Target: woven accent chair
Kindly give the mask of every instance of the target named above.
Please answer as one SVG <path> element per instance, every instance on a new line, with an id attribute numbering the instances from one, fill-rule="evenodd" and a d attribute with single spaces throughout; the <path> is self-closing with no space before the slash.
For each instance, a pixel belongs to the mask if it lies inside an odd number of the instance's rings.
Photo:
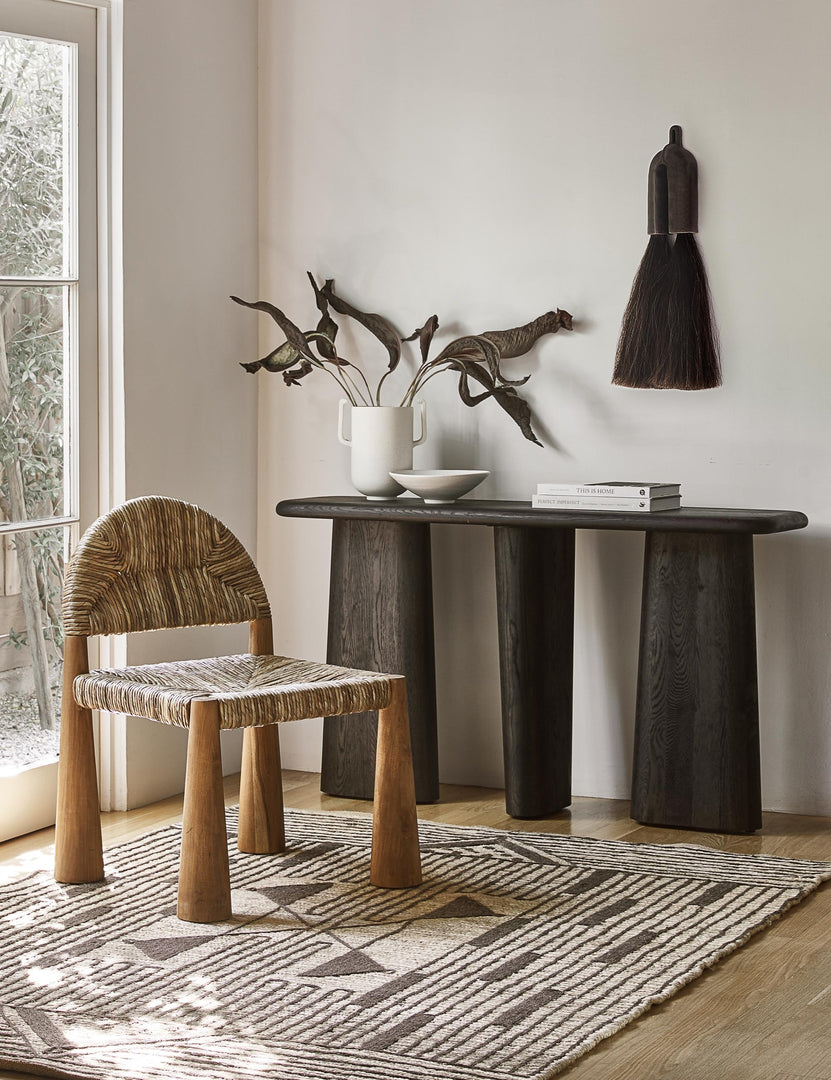
<path id="1" fill-rule="evenodd" d="M 310 717 L 379 710 L 379 721 L 370 881 L 379 887 L 402 888 L 420 884 L 421 874 L 405 678 L 273 656 L 271 612 L 262 581 L 244 547 L 221 522 L 195 505 L 157 496 L 132 499 L 96 521 L 84 535 L 66 570 L 63 600 L 65 639 L 62 721 L 59 765 L 55 876 L 62 883 L 101 881 L 104 874 L 91 710 L 103 708 L 189 729 L 178 903 L 180 920 L 215 923 L 231 916 L 231 900 L 220 752 L 220 728 L 244 728 L 238 848 L 249 853 L 277 853 L 285 849 L 278 723 Z M 89 672 L 87 637 L 146 630 L 250 622 L 249 654 Z"/>

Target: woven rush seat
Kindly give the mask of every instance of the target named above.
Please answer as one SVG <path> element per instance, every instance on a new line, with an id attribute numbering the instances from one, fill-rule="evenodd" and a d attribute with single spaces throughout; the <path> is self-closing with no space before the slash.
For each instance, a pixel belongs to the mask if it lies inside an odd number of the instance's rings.
<path id="1" fill-rule="evenodd" d="M 77 676 L 72 684 L 76 702 L 85 707 L 132 715 L 182 727 L 190 726 L 190 703 L 195 700 L 218 702 L 221 729 L 257 726 L 328 715 L 342 715 L 385 708 L 391 699 L 390 677 L 380 674 L 273 655 L 265 656 L 242 654 L 212 658 L 139 666 L 123 669 L 101 669 Z"/>
<path id="2" fill-rule="evenodd" d="M 188 922 L 219 922 L 232 914 L 220 733 L 221 729 L 243 729 L 237 848 L 246 855 L 277 855 L 286 849 L 278 724 L 300 719 L 377 712 L 377 746 L 369 882 L 380 888 L 410 888 L 422 882 L 406 682 L 401 675 L 371 672 L 274 655 L 271 610 L 262 580 L 244 546 L 223 523 L 198 506 L 162 496 L 145 496 L 125 502 L 97 520 L 83 535 L 66 568 L 62 604 L 65 637 L 54 873 L 57 882 L 81 883 L 105 880 L 92 710 L 141 717 L 188 730 L 177 916 Z M 245 654 L 90 671 L 88 643 L 90 636 L 248 622 L 249 648 Z"/>

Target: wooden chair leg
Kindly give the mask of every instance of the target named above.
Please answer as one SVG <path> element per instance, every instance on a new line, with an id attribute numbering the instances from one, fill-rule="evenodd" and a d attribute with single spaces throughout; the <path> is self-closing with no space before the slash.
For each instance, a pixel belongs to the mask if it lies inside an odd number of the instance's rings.
<path id="1" fill-rule="evenodd" d="M 63 683 L 55 846 L 55 880 L 65 883 L 81 883 L 102 880 L 104 875 L 97 777 L 91 711 L 76 704 L 73 693 L 73 683 L 76 676 L 88 671 L 87 637 L 68 636 L 65 640 L 63 674 Z"/>
<path id="2" fill-rule="evenodd" d="M 239 809 L 238 850 L 258 855 L 285 851 L 285 836 L 280 750 L 278 724 L 244 729 Z"/>
<path id="3" fill-rule="evenodd" d="M 393 681 L 391 703 L 379 712 L 375 783 L 370 881 L 373 885 L 385 888 L 404 888 L 419 885 L 422 879 L 407 699 L 406 680 L 399 677 Z"/>
<path id="4" fill-rule="evenodd" d="M 220 720 L 218 703 L 213 701 L 193 701 L 191 705 L 186 774 L 177 915 L 181 920 L 193 922 L 219 922 L 231 916 L 231 897 L 220 749 Z"/>

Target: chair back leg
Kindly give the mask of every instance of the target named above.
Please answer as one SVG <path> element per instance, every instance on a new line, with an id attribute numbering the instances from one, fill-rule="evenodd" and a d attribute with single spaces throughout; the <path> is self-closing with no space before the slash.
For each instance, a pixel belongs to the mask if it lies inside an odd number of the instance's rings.
<path id="1" fill-rule="evenodd" d="M 231 916 L 231 896 L 220 748 L 220 725 L 219 704 L 214 701 L 193 701 L 191 705 L 185 788 L 177 915 L 181 920 L 193 922 L 219 922 Z"/>
<path id="2" fill-rule="evenodd" d="M 97 777 L 91 711 L 76 704 L 73 693 L 73 683 L 76 676 L 89 671 L 87 637 L 66 636 L 64 651 L 62 704 L 55 845 L 55 880 L 65 883 L 81 883 L 102 880 L 104 875 Z"/>
<path id="3" fill-rule="evenodd" d="M 417 824 L 417 815 L 407 700 L 406 679 L 398 678 L 392 681 L 392 695 L 389 705 L 379 711 L 374 800 L 370 881 L 373 885 L 386 888 L 405 888 L 420 884 L 422 879 Z"/>
<path id="4" fill-rule="evenodd" d="M 244 730 L 239 806 L 238 849 L 242 852 L 256 854 L 278 853 L 285 850 L 285 839 L 280 750 L 278 725 L 266 726 Z"/>
<path id="5" fill-rule="evenodd" d="M 279 733 L 278 724 L 264 727 L 248 728 L 244 730 L 240 786 L 238 848 L 242 852 L 256 854 L 278 853 L 285 850 L 285 834 Z M 254 655 L 271 655 L 274 649 L 271 618 L 253 620 L 250 625 L 249 652 Z"/>

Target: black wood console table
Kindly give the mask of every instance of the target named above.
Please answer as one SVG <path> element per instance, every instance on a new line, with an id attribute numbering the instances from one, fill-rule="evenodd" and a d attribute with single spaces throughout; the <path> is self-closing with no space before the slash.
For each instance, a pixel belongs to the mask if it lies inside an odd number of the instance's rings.
<path id="1" fill-rule="evenodd" d="M 358 496 L 285 500 L 276 507 L 281 516 L 334 519 L 327 660 L 331 663 L 401 673 L 408 679 L 417 798 L 426 803 L 439 798 L 430 539 L 430 523 L 489 525 L 494 528 L 507 812 L 518 819 L 544 816 L 570 804 L 575 530 L 579 528 L 646 532 L 631 814 L 642 823 L 732 832 L 749 832 L 761 827 L 760 773 L 752 535 L 796 530 L 807 525 L 806 515 L 795 511 L 686 508 L 655 513 L 537 510 L 525 502 L 471 500 L 432 506 L 415 499 L 368 501 Z M 326 793 L 371 799 L 375 743 L 374 714 L 325 720 L 321 787 Z"/>

